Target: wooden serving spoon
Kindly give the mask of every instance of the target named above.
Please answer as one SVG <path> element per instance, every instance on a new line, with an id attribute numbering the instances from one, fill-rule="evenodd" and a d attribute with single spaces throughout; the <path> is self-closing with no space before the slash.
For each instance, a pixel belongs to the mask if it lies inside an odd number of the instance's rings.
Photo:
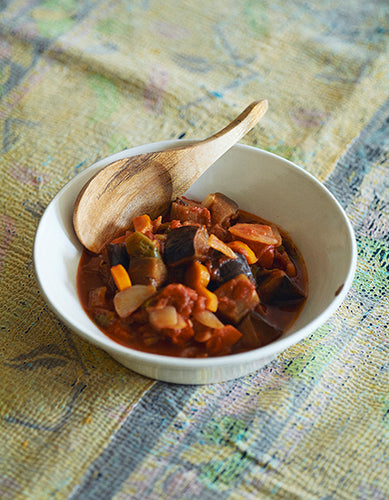
<path id="1" fill-rule="evenodd" d="M 224 153 L 229 149 L 254 127 L 267 110 L 268 104 L 265 99 L 251 103 L 240 115 L 221 131 L 204 140 L 188 145 L 164 151 L 141 154 L 113 162 L 100 171 L 88 181 L 81 191 L 75 203 L 73 214 L 73 224 L 77 237 L 86 248 L 97 254 L 107 243 L 130 227 L 134 216 L 148 213 L 152 219 L 167 209 L 172 200 L 181 195 Z"/>

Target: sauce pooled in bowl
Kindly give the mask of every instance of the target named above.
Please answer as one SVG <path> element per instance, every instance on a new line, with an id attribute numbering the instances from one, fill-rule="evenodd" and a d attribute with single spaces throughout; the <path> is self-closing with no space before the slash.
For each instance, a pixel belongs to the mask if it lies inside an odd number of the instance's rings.
<path id="1" fill-rule="evenodd" d="M 163 355 L 187 357 L 212 357 L 238 353 L 264 346 L 275 340 L 292 325 L 306 301 L 308 290 L 308 277 L 302 256 L 286 232 L 255 215 L 240 210 L 236 203 L 221 193 L 213 193 L 200 202 L 181 197 L 173 202 L 168 213 L 153 220 L 146 214 L 133 219 L 133 228 L 111 242 L 97 255 L 84 249 L 78 268 L 77 281 L 78 293 L 84 309 L 93 322 L 109 337 L 120 344 L 142 351 Z"/>

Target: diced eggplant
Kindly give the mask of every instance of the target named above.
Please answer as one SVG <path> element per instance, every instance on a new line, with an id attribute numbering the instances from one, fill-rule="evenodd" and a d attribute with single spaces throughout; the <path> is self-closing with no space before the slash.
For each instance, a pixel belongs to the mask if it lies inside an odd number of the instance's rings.
<path id="1" fill-rule="evenodd" d="M 148 237 L 143 234 L 139 232 L 133 232 L 126 240 L 126 246 L 127 252 L 131 259 L 133 257 L 148 257 L 161 258 L 160 254 L 155 244 Z"/>
<path id="2" fill-rule="evenodd" d="M 202 205 L 192 200 L 189 200 L 183 197 L 181 197 L 172 203 L 171 207 L 170 216 L 171 220 L 178 220 L 182 222 L 190 222 L 202 225 L 208 226 L 211 221 L 211 217 L 210 213 L 208 209 Z"/>
<path id="3" fill-rule="evenodd" d="M 289 277 L 294 277 L 296 274 L 296 268 L 294 264 L 289 255 L 283 246 L 281 246 L 275 250 L 274 257 L 274 267 L 284 270 Z"/>
<path id="4" fill-rule="evenodd" d="M 152 285 L 159 288 L 167 278 L 167 270 L 157 247 L 151 239 L 139 232 L 134 232 L 126 239 L 126 246 L 127 252 L 130 258 L 129 267 L 129 274 L 133 284 L 142 285 Z"/>
<path id="5" fill-rule="evenodd" d="M 218 224 L 212 224 L 212 225 L 209 229 L 210 234 L 213 234 L 223 241 L 227 241 L 230 239 L 230 235 L 228 231 L 228 229 L 224 228 L 222 225 Z"/>
<path id="6" fill-rule="evenodd" d="M 261 267 L 255 264 L 252 268 L 252 272 L 258 287 L 267 277 L 271 276 L 272 270 L 266 269 Z"/>
<path id="7" fill-rule="evenodd" d="M 200 259 L 206 255 L 209 249 L 208 240 L 208 232 L 204 227 L 190 226 L 181 226 L 181 227 L 174 229 L 169 232 L 165 245 L 165 252 L 164 254 L 165 260 L 168 265 L 175 266 L 194 259 Z"/>
<path id="8" fill-rule="evenodd" d="M 202 205 L 208 208 L 211 214 L 211 219 L 213 224 L 217 224 L 224 225 L 228 224 L 230 220 L 236 217 L 238 212 L 239 207 L 236 202 L 221 193 L 215 193 L 209 195 L 204 199 Z"/>
<path id="9" fill-rule="evenodd" d="M 249 279 L 254 281 L 250 266 L 249 266 L 245 257 L 241 254 L 236 254 L 237 258 L 225 260 L 220 263 L 220 277 L 223 282 L 227 281 L 241 274 L 246 275 Z"/>
<path id="10" fill-rule="evenodd" d="M 259 298 L 255 286 L 246 275 L 241 274 L 228 281 L 215 290 L 215 293 L 218 298 L 218 313 L 230 322 L 237 324 L 242 320 L 244 316 L 254 309 L 259 303 Z"/>
<path id="11" fill-rule="evenodd" d="M 129 256 L 126 247 L 126 243 L 117 243 L 113 244 L 108 244 L 106 247 L 106 251 L 109 268 L 119 264 L 123 265 L 124 268 L 127 269 L 129 264 Z"/>
<path id="12" fill-rule="evenodd" d="M 275 269 L 258 285 L 258 292 L 262 302 L 269 305 L 286 306 L 298 304 L 306 299 L 306 294 L 296 283 L 292 281 L 284 271 L 279 269 Z"/>
<path id="13" fill-rule="evenodd" d="M 254 284 L 255 282 L 251 269 L 247 262 L 246 258 L 241 254 L 235 254 L 238 256 L 234 259 L 230 258 L 222 258 L 213 266 L 212 281 L 210 285 L 210 289 L 214 290 L 221 285 L 226 282 L 234 278 L 239 275 L 243 274 L 247 276 Z"/>
<path id="14" fill-rule="evenodd" d="M 106 301 L 107 287 L 105 286 L 99 286 L 101 287 L 94 288 L 89 291 L 88 298 L 88 306 L 91 307 L 102 307 L 106 306 Z"/>
<path id="15" fill-rule="evenodd" d="M 184 283 L 185 281 L 185 276 L 187 269 L 187 263 L 183 263 L 183 264 L 172 266 L 167 266 L 168 276 L 167 281 L 170 283 Z"/>
<path id="16" fill-rule="evenodd" d="M 139 257 L 135 256 L 130 258 L 129 271 L 130 278 L 133 284 L 152 285 L 158 288 L 167 280 L 167 269 L 161 257 Z"/>
<path id="17" fill-rule="evenodd" d="M 94 320 L 98 326 L 102 327 L 103 328 L 107 328 L 113 324 L 116 320 L 116 316 L 114 312 L 115 311 L 104 310 L 100 310 L 95 312 L 94 316 Z"/>
<path id="18" fill-rule="evenodd" d="M 250 349 L 258 348 L 266 345 L 274 341 L 282 335 L 282 330 L 271 324 L 262 317 L 256 311 L 252 311 L 241 322 L 238 327 L 243 335 L 241 341 L 243 346 Z"/>

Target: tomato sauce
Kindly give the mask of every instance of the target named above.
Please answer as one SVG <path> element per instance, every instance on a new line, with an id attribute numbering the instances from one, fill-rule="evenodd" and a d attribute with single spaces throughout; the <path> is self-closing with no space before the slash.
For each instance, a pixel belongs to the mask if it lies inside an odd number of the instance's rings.
<path id="1" fill-rule="evenodd" d="M 140 351 L 171 356 L 190 357 L 207 357 L 234 354 L 264 346 L 280 337 L 295 321 L 306 301 L 308 292 L 308 277 L 302 255 L 286 232 L 257 216 L 240 210 L 234 201 L 219 193 L 214 193 L 201 202 L 180 198 L 173 203 L 168 214 L 153 221 L 145 215 L 134 219 L 132 228 L 105 248 L 98 256 L 84 249 L 78 266 L 77 283 L 79 298 L 84 309 L 93 322 L 109 337 L 117 343 Z M 131 285 L 120 289 L 122 273 L 126 274 Z M 121 270 L 121 275 L 115 275 L 115 266 Z"/>

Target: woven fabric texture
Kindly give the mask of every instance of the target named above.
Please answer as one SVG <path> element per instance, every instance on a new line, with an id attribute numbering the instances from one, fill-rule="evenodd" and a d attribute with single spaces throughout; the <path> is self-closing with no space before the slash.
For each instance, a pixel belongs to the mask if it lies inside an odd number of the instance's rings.
<path id="1" fill-rule="evenodd" d="M 15 0 L 0 3 L 0 121 L 1 125 L 0 188 L 0 499 L 80 499 L 84 500 L 167 499 L 384 499 L 389 497 L 389 344 L 388 321 L 389 238 L 389 72 L 389 6 L 387 0 L 240 1 L 236 0 L 118 0 Z M 266 97 L 271 105 L 263 121 L 241 141 L 293 160 L 326 184 L 344 207 L 355 230 L 358 246 L 358 268 L 351 292 L 334 316 L 310 337 L 282 353 L 264 369 L 235 381 L 207 386 L 180 386 L 149 380 L 123 367 L 101 350 L 86 343 L 61 323 L 45 304 L 35 280 L 32 262 L 33 237 L 44 209 L 63 185 L 99 158 L 139 144 L 177 138 L 204 138 L 224 126 L 253 100 Z"/>

